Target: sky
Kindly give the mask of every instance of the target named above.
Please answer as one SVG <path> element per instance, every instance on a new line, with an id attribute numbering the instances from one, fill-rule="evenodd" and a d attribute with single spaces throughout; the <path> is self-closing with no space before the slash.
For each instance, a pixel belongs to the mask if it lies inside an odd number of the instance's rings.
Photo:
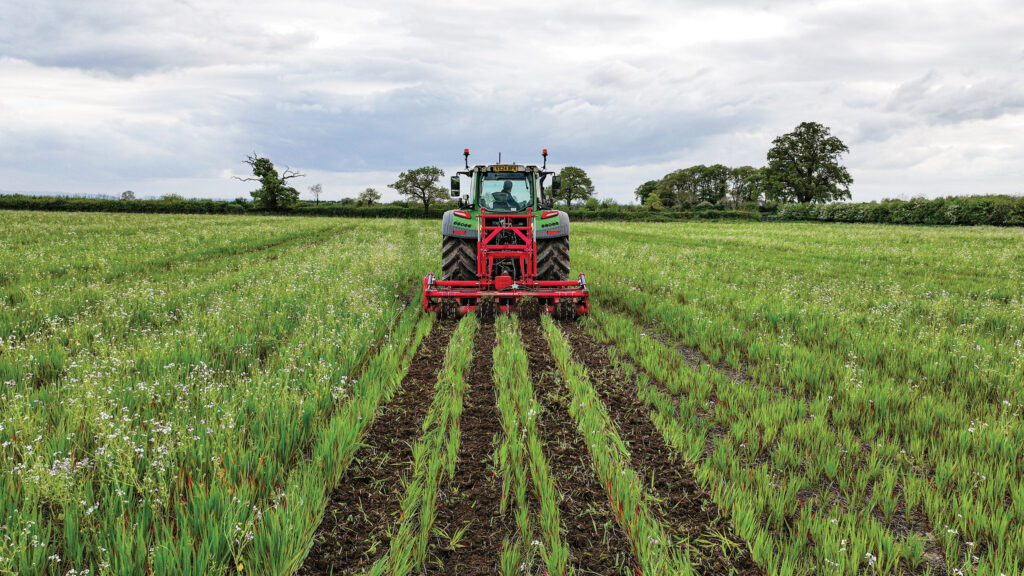
<path id="1" fill-rule="evenodd" d="M 324 200 L 355 196 L 366 187 L 377 188 L 387 200 L 398 197 L 387 186 L 405 169 L 434 164 L 450 175 L 462 167 L 462 149 L 471 149 L 470 164 L 502 160 L 540 164 L 540 149 L 549 149 L 549 167 L 580 166 L 593 178 L 597 197 L 629 202 L 637 185 L 694 164 L 763 165 L 772 140 L 807 120 L 824 124 L 851 149 L 841 160 L 854 178 L 853 201 L 969 194 L 1024 194 L 1024 4 L 1017 1 L 726 1 L 486 2 L 462 1 L 230 2 L 218 0 L 143 1 L 4 0 L 0 40 L 0 191 L 117 195 L 130 188 L 137 196 L 246 197 L 254 185 L 231 178 L 247 175 L 244 159 L 253 152 L 307 175 L 291 182 L 308 198 L 307 187 L 320 182 Z"/>

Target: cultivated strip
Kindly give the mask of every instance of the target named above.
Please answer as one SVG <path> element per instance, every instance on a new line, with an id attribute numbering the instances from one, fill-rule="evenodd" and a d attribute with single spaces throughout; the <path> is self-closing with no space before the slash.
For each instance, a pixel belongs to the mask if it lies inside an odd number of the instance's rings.
<path id="1" fill-rule="evenodd" d="M 538 429 L 550 466 L 563 497 L 559 505 L 565 534 L 565 540 L 572 553 L 571 561 L 581 574 L 619 575 L 626 568 L 638 566 L 631 550 L 630 542 L 610 511 L 607 494 L 597 477 L 589 454 L 570 412 L 568 392 L 553 358 L 537 318 L 522 320 L 521 326 L 523 345 L 529 358 L 529 373 L 534 380 L 541 411 Z"/>
<path id="2" fill-rule="evenodd" d="M 404 495 L 400 508 L 400 519 L 394 530 L 387 554 L 373 565 L 369 573 L 373 575 L 406 576 L 415 570 L 422 571 L 428 556 L 428 541 L 432 532 L 437 512 L 439 491 L 443 482 L 454 474 L 461 435 L 460 425 L 466 384 L 463 375 L 470 363 L 473 353 L 473 338 L 479 323 L 471 314 L 461 321 L 447 348 L 443 364 L 437 378 L 434 397 L 424 421 L 422 434 L 412 449 L 413 463 L 411 476 L 406 482 Z"/>
<path id="3" fill-rule="evenodd" d="M 585 368 L 573 360 L 568 343 L 558 328 L 549 317 L 543 317 L 544 330 L 556 362 L 571 392 L 570 410 L 587 442 L 598 476 L 604 482 L 613 513 L 627 535 L 641 572 L 645 574 L 696 574 L 693 565 L 652 510 L 642 479 L 629 464 L 629 454 L 603 404 L 590 382 Z"/>
<path id="4" fill-rule="evenodd" d="M 477 332 L 472 364 L 464 376 L 468 387 L 461 424 L 462 435 L 455 474 L 441 489 L 438 514 L 431 544 L 431 559 L 428 563 L 427 574 L 456 574 L 460 576 L 490 576 L 497 572 L 502 537 L 510 531 L 512 523 L 501 511 L 501 484 L 496 476 L 495 441 L 501 432 L 500 417 L 497 408 L 492 368 L 495 331 L 493 323 L 483 322 Z"/>
<path id="5" fill-rule="evenodd" d="M 299 574 L 307 575 L 355 573 L 372 565 L 387 549 L 402 495 L 402 476 L 412 459 L 412 447 L 422 430 L 425 417 L 438 375 L 437 368 L 443 361 L 445 352 L 455 328 L 455 323 L 436 322 L 416 353 L 398 391 L 374 422 L 343 479 L 331 492 L 322 522 L 317 530 L 313 546 Z"/>
<path id="6" fill-rule="evenodd" d="M 945 569 L 921 537 L 906 537 L 896 542 L 885 524 L 868 514 L 847 515 L 844 507 L 834 502 L 818 505 L 805 500 L 808 486 L 800 474 L 824 477 L 838 483 L 839 458 L 810 459 L 811 453 L 831 453 L 835 442 L 824 419 L 809 416 L 825 412 L 819 404 L 800 410 L 802 403 L 779 397 L 765 389 L 731 382 L 706 365 L 698 373 L 687 370 L 680 353 L 641 333 L 641 329 L 628 320 L 600 313 L 597 317 L 604 332 L 643 369 L 636 381 L 641 399 L 656 411 L 652 418 L 669 443 L 695 465 L 697 478 L 711 491 L 720 508 L 729 511 L 738 534 L 749 543 L 753 559 L 766 570 L 811 569 L 820 562 L 849 570 L 863 563 L 880 567 L 885 573 L 899 568 L 906 573 L 919 573 L 929 566 L 941 574 Z M 670 395 L 658 378 L 663 377 L 665 363 L 685 366 L 681 371 L 666 374 L 679 395 Z M 711 389 L 719 392 L 710 403 L 702 400 Z M 897 506 L 886 506 L 892 519 Z M 881 468 L 876 466 L 859 470 L 869 471 Z M 899 494 L 888 488 L 894 499 Z M 806 442 L 822 442 L 812 447 Z"/>
<path id="7" fill-rule="evenodd" d="M 636 385 L 632 378 L 611 364 L 606 348 L 598 344 L 577 322 L 563 322 L 558 324 L 569 341 L 575 361 L 586 365 L 591 382 L 601 398 L 629 451 L 631 463 L 652 496 L 654 510 L 678 541 L 685 544 L 699 573 L 707 575 L 728 574 L 760 575 L 762 571 L 753 563 L 746 545 L 720 513 L 710 494 L 701 488 L 689 468 L 679 461 L 679 455 L 668 446 L 649 415 L 649 408 L 637 395 Z"/>

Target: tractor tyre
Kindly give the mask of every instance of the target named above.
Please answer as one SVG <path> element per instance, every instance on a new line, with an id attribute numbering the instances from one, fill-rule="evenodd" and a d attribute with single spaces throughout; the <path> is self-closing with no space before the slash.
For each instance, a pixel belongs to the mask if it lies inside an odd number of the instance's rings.
<path id="1" fill-rule="evenodd" d="M 536 279 L 541 280 L 568 280 L 570 269 L 569 237 L 563 237 L 547 240 L 537 241 L 537 270 Z"/>
<path id="2" fill-rule="evenodd" d="M 445 236 L 443 240 L 442 251 L 442 280 L 477 280 L 477 248 L 475 240 L 457 238 Z"/>

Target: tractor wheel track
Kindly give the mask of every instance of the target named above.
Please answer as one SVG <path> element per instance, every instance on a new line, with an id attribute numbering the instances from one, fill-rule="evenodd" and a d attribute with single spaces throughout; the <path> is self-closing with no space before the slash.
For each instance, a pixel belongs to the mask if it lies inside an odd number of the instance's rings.
<path id="1" fill-rule="evenodd" d="M 345 477 L 330 495 L 324 516 L 304 565 L 299 571 L 299 575 L 346 574 L 366 570 L 387 551 L 393 526 L 399 511 L 404 488 L 402 477 L 409 469 L 412 459 L 412 446 L 418 438 L 433 395 L 438 372 L 457 323 L 436 321 L 417 352 L 399 390 L 372 426 Z"/>

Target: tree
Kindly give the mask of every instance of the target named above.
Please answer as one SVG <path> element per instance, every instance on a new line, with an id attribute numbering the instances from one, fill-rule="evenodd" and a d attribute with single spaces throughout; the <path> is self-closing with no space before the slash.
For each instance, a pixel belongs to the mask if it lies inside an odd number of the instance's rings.
<path id="1" fill-rule="evenodd" d="M 688 173 L 689 177 L 686 181 L 690 186 L 687 191 L 691 194 L 695 202 L 700 203 L 716 204 L 722 201 L 728 193 L 730 169 L 722 164 L 716 164 L 711 166 L 697 165 L 683 171 Z"/>
<path id="2" fill-rule="evenodd" d="M 443 201 L 447 196 L 447 191 L 437 185 L 438 180 L 445 175 L 439 167 L 427 166 L 409 170 L 400 174 L 398 180 L 387 186 L 396 190 L 399 194 L 422 203 L 424 208 L 424 214 L 428 214 L 431 203 Z"/>
<path id="3" fill-rule="evenodd" d="M 241 181 L 258 181 L 262 185 L 251 193 L 257 209 L 272 211 L 281 211 L 292 207 L 299 200 L 299 192 L 286 184 L 289 179 L 306 176 L 304 174 L 294 171 L 287 167 L 280 175 L 271 161 L 264 157 L 259 157 L 254 153 L 244 162 L 252 168 L 254 177 L 250 178 L 233 177 Z"/>
<path id="4" fill-rule="evenodd" d="M 368 187 L 358 195 L 358 199 L 361 204 L 369 205 L 373 205 L 381 200 L 381 194 L 374 188 Z"/>
<path id="5" fill-rule="evenodd" d="M 580 168 L 572 166 L 564 166 L 560 172 L 561 187 L 559 191 L 554 194 L 554 200 L 564 200 L 567 207 L 571 207 L 572 200 L 586 200 L 594 195 L 594 187 L 591 180 L 584 170 Z"/>
<path id="6" fill-rule="evenodd" d="M 126 190 L 121 194 L 120 199 L 123 200 L 135 200 L 136 198 L 134 192 L 130 190 Z"/>
<path id="7" fill-rule="evenodd" d="M 728 198 L 733 207 L 738 207 L 745 203 L 759 202 L 763 191 L 763 177 L 764 169 L 750 166 L 743 166 L 731 169 L 729 180 L 729 191 Z"/>
<path id="8" fill-rule="evenodd" d="M 319 182 L 309 187 L 309 193 L 313 196 L 315 203 L 319 203 L 319 200 L 322 193 L 322 186 Z"/>
<path id="9" fill-rule="evenodd" d="M 649 180 L 636 188 L 634 193 L 641 205 L 647 204 L 646 203 L 648 196 L 656 190 L 658 184 L 658 180 Z"/>
<path id="10" fill-rule="evenodd" d="M 171 194 L 163 195 L 160 199 L 164 201 L 175 202 L 182 202 L 185 200 L 180 194 Z"/>
<path id="11" fill-rule="evenodd" d="M 697 203 L 696 188 L 696 166 L 684 169 L 676 170 L 662 178 L 656 186 L 655 191 L 659 198 L 659 203 L 664 207 L 680 206 L 684 208 L 688 208 Z"/>
<path id="12" fill-rule="evenodd" d="M 793 132 L 777 137 L 767 155 L 766 182 L 769 197 L 783 201 L 795 201 L 800 203 L 825 202 L 850 198 L 849 186 L 854 181 L 847 170 L 839 162 L 839 156 L 850 151 L 838 137 L 831 136 L 829 128 L 814 122 L 803 122 Z"/>
<path id="13" fill-rule="evenodd" d="M 659 211 L 664 210 L 664 206 L 660 195 L 656 193 L 650 193 L 646 198 L 642 206 L 647 210 L 654 211 Z"/>

